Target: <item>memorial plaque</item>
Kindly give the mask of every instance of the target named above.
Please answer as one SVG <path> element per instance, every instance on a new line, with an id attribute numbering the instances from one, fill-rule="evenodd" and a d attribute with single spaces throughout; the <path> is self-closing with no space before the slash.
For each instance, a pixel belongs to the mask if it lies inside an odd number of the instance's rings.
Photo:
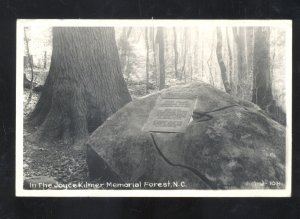
<path id="1" fill-rule="evenodd" d="M 167 98 L 158 98 L 154 107 L 150 113 L 147 121 L 142 130 L 152 132 L 167 132 L 184 133 L 192 115 L 196 100 L 192 98 L 186 99 L 179 98 L 173 97 L 169 97 Z"/>

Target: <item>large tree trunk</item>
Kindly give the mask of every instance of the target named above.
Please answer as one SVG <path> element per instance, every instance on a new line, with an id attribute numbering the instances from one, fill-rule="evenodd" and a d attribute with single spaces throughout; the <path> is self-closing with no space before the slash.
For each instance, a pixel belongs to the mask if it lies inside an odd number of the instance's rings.
<path id="1" fill-rule="evenodd" d="M 269 111 L 268 107 L 272 105 L 273 100 L 270 74 L 270 31 L 269 27 L 256 27 L 255 30 L 253 58 L 254 56 L 253 65 L 253 85 L 252 102 L 258 104 L 263 110 Z"/>
<path id="2" fill-rule="evenodd" d="M 217 31 L 217 44 L 216 49 L 217 59 L 220 67 L 221 75 L 224 87 L 226 92 L 229 93 L 231 92 L 230 86 L 228 81 L 226 69 L 223 59 L 222 54 L 222 33 L 220 28 L 218 26 Z"/>
<path id="3" fill-rule="evenodd" d="M 30 121 L 35 125 L 40 126 L 37 135 L 42 137 L 61 138 L 68 141 L 72 140 L 76 143 L 88 136 L 89 131 L 92 131 L 100 125 L 111 115 L 131 100 L 131 98 L 122 74 L 115 38 L 114 28 L 108 27 L 100 28 L 90 27 L 53 27 L 53 49 L 49 74 L 47 78 L 40 98 L 35 108 L 30 117 Z"/>
<path id="4" fill-rule="evenodd" d="M 159 46 L 159 65 L 160 75 L 159 86 L 159 90 L 160 90 L 164 89 L 165 85 L 165 71 L 164 54 L 164 36 L 163 29 L 162 27 L 158 27 L 157 32 L 156 40 Z"/>

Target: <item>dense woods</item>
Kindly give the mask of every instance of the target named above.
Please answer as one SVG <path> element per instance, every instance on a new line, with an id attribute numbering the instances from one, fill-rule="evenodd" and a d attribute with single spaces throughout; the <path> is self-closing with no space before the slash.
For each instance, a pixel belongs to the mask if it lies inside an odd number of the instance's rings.
<path id="1" fill-rule="evenodd" d="M 116 27 L 115 29 L 116 34 L 107 37 L 116 39 L 118 54 L 114 53 L 112 60 L 120 60 L 120 69 L 116 70 L 118 74 L 122 74 L 133 98 L 140 96 L 175 85 L 188 83 L 196 81 L 203 81 L 234 96 L 257 104 L 273 118 L 283 124 L 285 116 L 284 62 L 285 32 L 279 28 L 263 27 L 202 27 Z M 35 71 L 43 72 L 35 75 L 34 85 L 44 83 L 41 79 L 46 77 L 50 63 L 54 61 L 56 56 L 68 56 L 65 50 L 58 55 L 56 47 L 62 48 L 57 39 L 56 30 L 46 29 L 42 30 L 43 36 L 44 49 L 38 48 L 32 41 L 39 39 L 34 31 L 26 28 L 27 35 L 24 43 L 28 49 L 24 56 L 25 71 L 27 76 L 27 87 L 31 88 L 32 62 L 35 67 Z M 97 41 L 99 46 L 107 47 L 110 42 L 102 41 L 101 31 L 96 28 L 92 31 L 98 31 L 92 40 Z M 96 50 L 93 55 L 86 53 L 85 59 L 90 56 L 99 62 L 95 68 L 99 70 L 103 61 L 100 57 L 96 58 Z M 98 44 L 87 43 L 76 49 L 83 51 Z M 78 37 L 73 39 L 74 44 L 81 42 L 86 39 Z M 73 60 L 74 64 L 69 63 L 72 68 L 77 68 L 80 62 Z M 37 124 L 41 124 L 42 119 L 37 119 Z M 88 80 L 89 76 L 85 75 L 82 79 Z M 40 104 L 38 104 L 34 114 L 38 111 Z M 49 76 L 54 71 L 51 66 Z M 85 65 L 93 66 L 94 62 Z M 111 52 L 112 48 L 104 51 Z M 47 89 L 49 79 L 45 85 Z M 61 62 L 65 59 L 58 58 Z M 110 74 L 102 74 L 109 77 Z M 102 92 L 108 92 L 105 88 Z M 52 53 L 52 61 L 50 59 Z"/>

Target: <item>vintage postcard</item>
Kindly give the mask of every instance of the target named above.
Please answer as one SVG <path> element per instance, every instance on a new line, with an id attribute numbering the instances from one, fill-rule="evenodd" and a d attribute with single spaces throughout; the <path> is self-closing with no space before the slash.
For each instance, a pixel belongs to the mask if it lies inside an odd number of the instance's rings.
<path id="1" fill-rule="evenodd" d="M 291 197 L 292 123 L 292 24 L 290 20 L 57 20 L 38 20 L 22 19 L 17 21 L 16 124 L 16 196 L 106 197 Z"/>

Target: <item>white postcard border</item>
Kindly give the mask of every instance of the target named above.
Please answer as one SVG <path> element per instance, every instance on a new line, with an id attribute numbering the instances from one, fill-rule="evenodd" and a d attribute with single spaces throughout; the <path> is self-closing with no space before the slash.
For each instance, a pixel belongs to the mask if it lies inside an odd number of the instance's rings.
<path id="1" fill-rule="evenodd" d="M 292 20 L 158 20 L 154 19 L 144 20 L 83 20 L 79 19 L 75 20 L 53 19 L 17 19 L 17 42 L 16 91 L 16 178 L 15 182 L 16 196 L 33 197 L 291 197 L 292 149 Z M 278 190 L 272 189 L 226 190 L 24 190 L 23 187 L 23 98 L 23 44 L 24 33 L 23 29 L 27 26 L 43 27 L 64 26 L 111 26 L 118 27 L 131 26 L 135 27 L 150 26 L 170 26 L 183 27 L 187 26 L 191 27 L 196 26 L 206 27 L 225 26 L 261 26 L 280 27 L 286 29 L 286 69 L 286 78 L 285 82 L 286 94 L 286 113 L 287 117 L 286 132 L 286 184 L 285 189 Z"/>

